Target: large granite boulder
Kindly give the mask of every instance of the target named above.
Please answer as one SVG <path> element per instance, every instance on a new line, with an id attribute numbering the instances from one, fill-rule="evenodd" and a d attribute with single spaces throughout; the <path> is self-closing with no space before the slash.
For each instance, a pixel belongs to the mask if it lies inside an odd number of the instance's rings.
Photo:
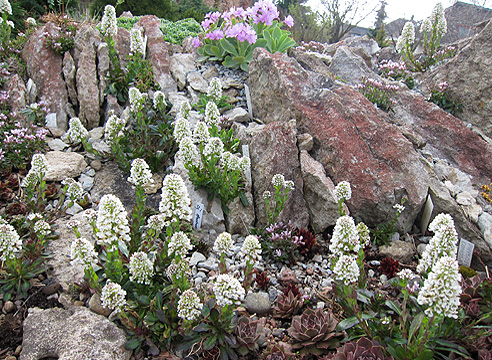
<path id="1" fill-rule="evenodd" d="M 35 82 L 38 93 L 39 100 L 44 100 L 48 103 L 48 107 L 51 112 L 56 114 L 56 119 L 57 127 L 62 130 L 67 130 L 67 118 L 66 105 L 68 101 L 67 89 L 62 74 L 62 57 L 56 54 L 54 51 L 47 47 L 47 39 L 45 32 L 53 35 L 57 33 L 56 25 L 52 22 L 40 27 L 32 34 L 27 45 L 22 52 L 22 56 L 26 63 L 28 76 Z"/>
<path id="2" fill-rule="evenodd" d="M 85 24 L 77 32 L 75 39 L 74 59 L 77 65 L 76 80 L 79 108 L 79 117 L 89 130 L 99 126 L 100 116 L 100 107 L 99 80 L 97 74 L 97 55 L 96 53 L 97 47 L 100 42 L 99 32 L 89 24 Z"/>
<path id="3" fill-rule="evenodd" d="M 143 27 L 145 35 L 147 38 L 147 52 L 146 58 L 151 62 L 154 76 L 154 81 L 160 85 L 160 87 L 166 94 L 172 91 L 176 91 L 177 86 L 170 74 L 168 49 L 161 30 L 160 28 L 161 24 L 160 19 L 153 15 L 147 15 L 139 19 L 137 26 Z"/>
<path id="4" fill-rule="evenodd" d="M 267 225 L 267 221 L 263 193 L 269 190 L 273 195 L 274 189 L 271 181 L 274 174 L 280 174 L 284 175 L 285 179 L 293 181 L 295 185 L 295 189 L 288 194 L 288 198 L 278 220 L 285 222 L 291 221 L 296 227 L 307 227 L 309 220 L 309 215 L 303 193 L 303 183 L 296 139 L 295 121 L 290 123 L 284 122 L 276 122 L 268 124 L 262 131 L 252 137 L 250 146 L 250 150 L 254 196 L 256 215 L 256 226 L 259 227 Z"/>
<path id="5" fill-rule="evenodd" d="M 490 85 L 492 82 L 492 60 L 490 55 L 492 51 L 492 22 L 489 22 L 482 31 L 478 34 L 453 58 L 447 63 L 436 68 L 434 71 L 426 73 L 424 77 L 424 83 L 430 88 L 446 80 L 449 86 L 447 91 L 452 98 L 460 102 L 463 106 L 463 112 L 458 116 L 462 119 L 473 124 L 482 130 L 487 136 L 492 137 L 492 123 L 490 119 L 492 116 L 492 88 Z"/>
<path id="6" fill-rule="evenodd" d="M 104 317 L 91 312 L 88 308 L 75 306 L 66 310 L 58 308 L 46 309 L 32 308 L 24 322 L 22 350 L 20 356 L 20 360 L 34 360 L 52 358 L 63 360 L 84 360 L 88 359 L 109 360 L 130 360 L 131 352 L 124 349 L 126 338 L 124 330 L 120 329 L 113 323 Z"/>
<path id="7" fill-rule="evenodd" d="M 422 207 L 428 192 L 428 182 L 429 176 L 411 142 L 404 137 L 396 126 L 390 124 L 387 115 L 373 106 L 366 98 L 350 86 L 334 82 L 323 75 L 306 71 L 294 60 L 283 54 L 278 53 L 273 55 L 262 49 L 256 49 L 253 61 L 250 65 L 250 85 L 254 115 L 267 123 L 274 121 L 287 121 L 293 118 L 297 118 L 297 125 L 301 132 L 312 134 L 314 141 L 313 158 L 322 164 L 328 176 L 336 183 L 346 180 L 352 184 L 353 196 L 348 205 L 353 214 L 371 227 L 392 218 L 394 214 L 393 205 L 405 197 L 407 210 L 401 215 L 399 225 L 402 229 L 409 230 Z"/>

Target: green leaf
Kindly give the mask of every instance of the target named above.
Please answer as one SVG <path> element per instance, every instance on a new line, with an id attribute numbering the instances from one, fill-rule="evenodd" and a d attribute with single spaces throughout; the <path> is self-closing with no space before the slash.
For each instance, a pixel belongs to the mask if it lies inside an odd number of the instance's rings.
<path id="1" fill-rule="evenodd" d="M 273 38 L 272 37 L 272 36 L 268 30 L 264 30 L 263 32 L 263 36 L 266 41 L 266 49 L 271 53 L 275 52 L 274 51 L 275 43 Z"/>
<path id="2" fill-rule="evenodd" d="M 359 320 L 354 316 L 351 317 L 346 319 L 345 319 L 338 323 L 337 328 L 336 326 L 336 331 L 339 332 L 346 330 L 353 327 L 358 324 L 359 324 Z"/>
<path id="3" fill-rule="evenodd" d="M 245 62 L 240 65 L 241 70 L 246 71 L 244 72 L 249 72 L 249 64 Z"/>
<path id="4" fill-rule="evenodd" d="M 209 59 L 209 56 L 207 55 L 203 56 L 202 56 L 197 59 L 197 62 L 203 62 Z"/>
<path id="5" fill-rule="evenodd" d="M 211 50 L 211 51 L 217 58 L 221 58 L 222 57 L 220 49 L 218 46 L 212 46 L 210 50 Z"/>
<path id="6" fill-rule="evenodd" d="M 209 350 L 216 346 L 217 340 L 217 335 L 213 334 L 215 335 L 213 335 L 209 337 L 203 342 L 203 346 L 204 350 Z"/>
<path id="7" fill-rule="evenodd" d="M 232 58 L 233 61 L 239 64 L 241 64 L 245 62 L 245 57 L 243 56 L 236 56 Z"/>
<path id="8" fill-rule="evenodd" d="M 386 300 L 385 305 L 389 307 L 392 310 L 398 315 L 401 316 L 402 312 L 402 311 L 398 305 L 394 302 L 391 300 Z"/>
<path id="9" fill-rule="evenodd" d="M 242 190 L 239 194 L 240 199 L 244 207 L 248 207 L 249 205 L 249 203 L 244 192 Z"/>
<path id="10" fill-rule="evenodd" d="M 126 342 L 124 346 L 126 350 L 134 350 L 141 345 L 141 341 L 139 339 L 135 338 L 132 339 Z"/>
<path id="11" fill-rule="evenodd" d="M 221 202 L 221 206 L 222 210 L 226 216 L 229 216 L 230 215 L 230 211 L 229 207 Z"/>
<path id="12" fill-rule="evenodd" d="M 220 40 L 220 44 L 225 51 L 231 55 L 236 56 L 240 55 L 239 54 L 236 48 L 229 39 L 225 38 L 224 38 Z"/>
<path id="13" fill-rule="evenodd" d="M 433 359 L 433 355 L 434 355 L 433 351 L 429 349 L 425 349 L 424 351 L 420 353 L 416 360 L 429 360 Z"/>
<path id="14" fill-rule="evenodd" d="M 150 304 L 150 298 L 148 296 L 142 295 L 138 297 L 138 301 L 142 304 L 146 306 L 149 306 Z"/>
<path id="15" fill-rule="evenodd" d="M 222 65 L 226 66 L 225 67 L 237 69 L 239 66 L 239 64 L 232 60 L 231 56 L 226 56 L 226 57 L 223 62 Z"/>
<path id="16" fill-rule="evenodd" d="M 420 327 L 424 318 L 424 314 L 425 313 L 421 312 L 415 316 L 411 324 L 409 330 L 409 332 L 408 339 L 410 343 L 414 334 Z"/>

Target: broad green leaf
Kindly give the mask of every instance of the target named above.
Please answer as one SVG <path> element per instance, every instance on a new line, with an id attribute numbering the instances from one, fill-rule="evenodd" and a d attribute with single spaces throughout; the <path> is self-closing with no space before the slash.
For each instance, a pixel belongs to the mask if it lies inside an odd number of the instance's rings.
<path id="1" fill-rule="evenodd" d="M 139 339 L 135 338 L 133 338 L 125 343 L 124 347 L 128 350 L 133 350 L 140 346 L 141 345 L 141 341 Z"/>
<path id="2" fill-rule="evenodd" d="M 424 313 L 422 312 L 421 312 L 415 316 L 410 326 L 409 330 L 409 334 L 408 337 L 410 343 L 414 334 L 420 327 L 422 323 L 424 317 Z"/>
<path id="3" fill-rule="evenodd" d="M 424 351 L 420 353 L 416 360 L 429 360 L 433 359 L 433 355 L 434 355 L 433 351 L 429 349 L 425 349 Z"/>
<path id="4" fill-rule="evenodd" d="M 351 317 L 346 319 L 345 319 L 338 323 L 336 330 L 338 332 L 346 330 L 350 328 L 351 328 L 359 323 L 359 320 L 354 316 Z"/>
<path id="5" fill-rule="evenodd" d="M 225 38 L 222 38 L 224 39 L 221 39 L 220 44 L 225 51 L 231 55 L 236 56 L 240 55 L 239 54 L 236 48 L 229 39 Z"/>
<path id="6" fill-rule="evenodd" d="M 239 64 L 232 60 L 231 56 L 227 56 L 224 60 L 222 64 L 226 67 L 231 68 L 235 68 L 236 70 L 239 66 Z"/>
<path id="7" fill-rule="evenodd" d="M 210 49 L 213 54 L 218 58 L 222 57 L 220 48 L 217 46 L 212 46 L 211 49 Z"/>
<path id="8" fill-rule="evenodd" d="M 241 70 L 246 71 L 244 72 L 249 72 L 249 64 L 245 62 L 240 65 Z"/>
<path id="9" fill-rule="evenodd" d="M 241 56 L 236 56 L 232 58 L 233 61 L 239 64 L 241 64 L 245 62 L 245 57 Z"/>
<path id="10" fill-rule="evenodd" d="M 400 316 L 402 312 L 402 311 L 398 305 L 394 302 L 391 300 L 386 300 L 385 305 L 387 306 L 397 314 Z"/>
<path id="11" fill-rule="evenodd" d="M 213 334 L 215 335 L 213 335 L 209 337 L 203 342 L 203 346 L 204 350 L 209 350 L 216 346 L 217 340 L 217 335 Z"/>
<path id="12" fill-rule="evenodd" d="M 243 206 L 248 207 L 249 205 L 249 204 L 244 192 L 240 192 L 239 196 L 241 201 L 243 205 Z"/>
<path id="13" fill-rule="evenodd" d="M 275 27 L 273 30 L 273 35 L 272 33 L 273 39 L 274 37 L 276 41 L 278 39 L 282 36 L 282 32 L 280 28 L 279 27 Z"/>

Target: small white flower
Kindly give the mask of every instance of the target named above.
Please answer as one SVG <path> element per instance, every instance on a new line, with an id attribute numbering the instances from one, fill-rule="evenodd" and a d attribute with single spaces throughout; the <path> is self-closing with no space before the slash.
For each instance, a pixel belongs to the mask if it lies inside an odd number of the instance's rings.
<path id="1" fill-rule="evenodd" d="M 243 156 L 240 161 L 240 167 L 242 172 L 245 173 L 249 170 L 251 169 L 251 162 L 249 157 L 245 156 Z"/>
<path id="2" fill-rule="evenodd" d="M 66 226 L 69 230 L 70 229 L 78 228 L 80 225 L 79 221 L 72 219 L 67 221 Z"/>
<path id="3" fill-rule="evenodd" d="M 7 13 L 8 15 L 12 15 L 12 8 L 10 2 L 7 0 L 0 0 L 0 13 Z"/>
<path id="4" fill-rule="evenodd" d="M 220 128 L 220 113 L 215 102 L 210 101 L 206 104 L 205 111 L 205 123 L 209 126 L 215 125 L 219 130 Z"/>
<path id="5" fill-rule="evenodd" d="M 370 244 L 370 232 L 368 226 L 361 222 L 357 224 L 356 228 L 359 235 L 360 248 L 361 246 L 362 250 Z"/>
<path id="6" fill-rule="evenodd" d="M 33 154 L 31 162 L 31 168 L 26 176 L 21 183 L 21 187 L 27 187 L 32 188 L 37 185 L 41 178 L 46 174 L 49 169 L 49 164 L 44 154 Z"/>
<path id="7" fill-rule="evenodd" d="M 105 139 L 110 143 L 117 139 L 117 138 L 122 136 L 123 134 L 122 130 L 125 125 L 125 120 L 118 118 L 113 112 L 108 119 L 105 126 Z"/>
<path id="8" fill-rule="evenodd" d="M 333 254 L 338 255 L 357 254 L 360 248 L 359 234 L 355 225 L 353 218 L 349 216 L 343 216 L 338 218 L 334 230 L 329 247 L 330 250 Z"/>
<path id="9" fill-rule="evenodd" d="M 76 181 L 72 178 L 67 178 L 61 182 L 63 185 L 67 185 L 66 196 L 71 199 L 76 200 L 81 199 L 84 195 L 84 190 L 82 184 Z"/>
<path id="10" fill-rule="evenodd" d="M 290 191 L 294 190 L 295 189 L 295 185 L 293 181 L 289 180 L 285 181 L 285 188 L 289 190 Z"/>
<path id="11" fill-rule="evenodd" d="M 156 215 L 153 215 L 148 218 L 147 223 L 148 227 L 156 231 L 161 231 L 165 224 L 165 221 L 161 213 Z"/>
<path id="12" fill-rule="evenodd" d="M 173 135 L 176 142 L 181 142 L 183 138 L 188 137 L 192 138 L 192 134 L 190 125 L 189 121 L 185 118 L 183 117 L 179 117 L 174 123 L 174 128 Z"/>
<path id="13" fill-rule="evenodd" d="M 67 135 L 69 139 L 72 144 L 79 144 L 81 141 L 89 136 L 89 132 L 86 129 L 82 124 L 79 118 L 75 117 L 76 118 L 71 118 L 69 122 L 69 128 L 67 132 Z"/>
<path id="14" fill-rule="evenodd" d="M 460 295 L 462 290 L 460 285 L 461 277 L 457 261 L 450 257 L 446 256 L 441 258 L 433 265 L 428 277 L 424 282 L 424 286 L 419 293 L 418 298 L 418 302 L 421 306 L 425 304 L 430 307 L 424 312 L 431 317 L 435 314 L 458 319 L 458 308 L 460 304 Z"/>
<path id="15" fill-rule="evenodd" d="M 355 256 L 341 255 L 334 267 L 333 271 L 336 280 L 343 281 L 345 285 L 349 285 L 353 283 L 357 282 L 360 274 L 360 270 L 357 263 Z"/>
<path id="16" fill-rule="evenodd" d="M 179 143 L 179 153 L 182 160 L 185 165 L 196 165 L 199 161 L 199 154 L 197 149 L 193 141 L 190 137 L 184 137 Z"/>
<path id="17" fill-rule="evenodd" d="M 153 97 L 153 107 L 158 110 L 161 103 L 164 107 L 166 106 L 165 99 L 165 94 L 161 91 L 155 91 Z"/>
<path id="18" fill-rule="evenodd" d="M 245 238 L 241 251 L 245 256 L 255 259 L 259 257 L 261 255 L 262 249 L 261 251 L 261 246 L 257 237 L 258 236 L 250 235 Z"/>
<path id="19" fill-rule="evenodd" d="M 32 213 L 28 215 L 27 218 L 30 221 L 38 220 L 43 219 L 43 216 L 41 214 L 37 213 Z"/>
<path id="20" fill-rule="evenodd" d="M 16 255 L 15 253 L 19 252 L 22 248 L 22 241 L 14 227 L 4 222 L 0 224 L 0 260 L 3 261 L 14 258 Z"/>
<path id="21" fill-rule="evenodd" d="M 209 157 L 213 155 L 216 156 L 220 156 L 224 150 L 224 146 L 222 140 L 217 137 L 213 137 L 208 140 L 208 141 L 204 148 L 203 153 L 204 156 Z"/>
<path id="22" fill-rule="evenodd" d="M 272 184 L 275 188 L 279 188 L 284 186 L 285 184 L 285 179 L 283 175 L 281 174 L 275 174 L 272 178 Z"/>
<path id="23" fill-rule="evenodd" d="M 140 284 L 144 284 L 149 285 L 150 281 L 154 274 L 154 261 L 148 258 L 147 254 L 143 252 L 135 252 L 131 257 L 128 265 L 130 274 L 130 281 L 136 282 Z"/>
<path id="24" fill-rule="evenodd" d="M 83 238 L 78 238 L 73 241 L 71 245 L 71 265 L 81 264 L 85 268 L 94 267 L 97 263 L 97 254 L 92 243 L 85 238 L 81 237 Z"/>
<path id="25" fill-rule="evenodd" d="M 42 220 L 38 220 L 34 225 L 34 232 L 39 236 L 44 236 L 49 235 L 51 231 L 51 227 L 50 226 L 46 221 Z"/>
<path id="26" fill-rule="evenodd" d="M 121 312 L 122 307 L 126 305 L 126 301 L 125 299 L 126 295 L 126 291 L 122 289 L 120 285 L 112 282 L 109 279 L 106 284 L 103 288 L 101 292 L 101 302 L 103 307 L 113 310 L 115 314 Z"/>
<path id="27" fill-rule="evenodd" d="M 173 259 L 170 264 L 166 270 L 166 275 L 170 280 L 174 281 L 175 278 L 177 280 L 180 279 L 187 276 L 185 275 L 189 273 L 189 263 L 187 259 L 177 260 L 178 259 Z"/>
<path id="28" fill-rule="evenodd" d="M 189 197 L 187 189 L 183 180 L 178 174 L 168 174 L 163 181 L 161 201 L 159 205 L 159 210 L 165 219 L 171 219 L 176 218 L 180 220 L 190 221 L 192 213 L 191 210 L 191 201 Z"/>
<path id="29" fill-rule="evenodd" d="M 393 207 L 395 210 L 396 208 L 397 213 L 401 214 L 405 209 L 406 208 L 402 205 L 398 203 L 399 204 L 395 204 Z"/>
<path id="30" fill-rule="evenodd" d="M 263 193 L 263 197 L 264 199 L 268 199 L 272 196 L 271 195 L 270 191 L 264 191 Z"/>
<path id="31" fill-rule="evenodd" d="M 397 41 L 396 48 L 399 53 L 404 52 L 406 45 L 408 44 L 410 45 L 414 43 L 415 39 L 415 31 L 414 26 L 412 22 L 407 22 L 404 26 L 401 34 Z"/>
<path id="32" fill-rule="evenodd" d="M 128 225 L 127 212 L 118 197 L 111 194 L 107 194 L 101 197 L 96 224 L 98 230 L 97 234 L 99 244 L 104 244 L 108 245 L 117 243 L 120 240 L 126 242 L 130 241 L 130 229 Z"/>
<path id="33" fill-rule="evenodd" d="M 186 255 L 193 247 L 190 240 L 186 234 L 180 231 L 175 233 L 174 233 L 169 242 L 168 247 L 168 256 L 174 255 L 176 257 L 178 256 L 183 259 Z"/>
<path id="34" fill-rule="evenodd" d="M 87 220 L 90 223 L 97 220 L 98 212 L 93 209 L 88 209 L 84 211 L 84 216 Z"/>
<path id="35" fill-rule="evenodd" d="M 202 121 L 199 121 L 196 125 L 193 134 L 193 141 L 198 144 L 202 144 L 207 142 L 210 137 L 210 134 L 206 123 Z"/>
<path id="36" fill-rule="evenodd" d="M 406 268 L 404 269 L 403 269 L 397 273 L 396 274 L 400 279 L 410 281 L 417 277 L 417 275 L 412 272 L 412 270 Z"/>
<path id="37" fill-rule="evenodd" d="M 435 235 L 431 239 L 426 247 L 417 267 L 417 272 L 423 273 L 432 267 L 438 259 L 444 256 L 448 256 L 454 258 L 456 258 L 458 247 L 457 249 L 458 235 L 453 225 L 445 225 L 435 230 Z"/>
<path id="38" fill-rule="evenodd" d="M 132 111 L 139 108 L 144 97 L 142 93 L 140 92 L 138 88 L 132 86 L 129 90 L 128 94 L 129 100 L 131 107 Z"/>
<path id="39" fill-rule="evenodd" d="M 114 6 L 110 5 L 106 5 L 104 9 L 104 13 L 101 20 L 101 32 L 103 35 L 108 34 L 115 38 L 117 34 L 118 29 L 116 17 L 116 14 Z"/>
<path id="40" fill-rule="evenodd" d="M 227 232 L 222 232 L 224 233 L 219 234 L 216 239 L 214 243 L 213 250 L 218 254 L 226 253 L 230 253 L 231 252 L 234 245 L 234 241 L 232 238 L 231 234 Z"/>
<path id="41" fill-rule="evenodd" d="M 181 103 L 179 114 L 181 117 L 187 120 L 189 120 L 189 115 L 191 110 L 191 106 L 189 102 L 187 101 L 185 101 Z"/>
<path id="42" fill-rule="evenodd" d="M 454 227 L 454 221 L 450 214 L 440 213 L 434 219 L 429 225 L 428 227 L 429 231 L 435 232 L 445 227 L 450 226 Z"/>
<path id="43" fill-rule="evenodd" d="M 222 95 L 222 86 L 221 82 L 219 78 L 212 78 L 210 81 L 207 91 L 207 95 L 210 99 L 216 103 L 221 99 Z"/>
<path id="44" fill-rule="evenodd" d="M 200 316 L 203 305 L 195 292 L 191 290 L 186 290 L 181 296 L 178 302 L 178 316 L 184 320 L 193 321 L 197 319 Z"/>
<path id="45" fill-rule="evenodd" d="M 35 19 L 31 17 L 28 17 L 26 20 L 27 25 L 31 27 L 36 26 L 37 24 Z"/>
<path id="46" fill-rule="evenodd" d="M 130 177 L 127 178 L 127 181 L 136 186 L 143 187 L 153 183 L 154 181 L 152 178 L 152 173 L 149 168 L 148 164 L 143 159 L 137 158 L 132 161 L 130 173 Z"/>
<path id="47" fill-rule="evenodd" d="M 145 47 L 144 40 L 142 35 L 142 31 L 139 27 L 135 27 L 130 30 L 130 49 L 131 53 L 135 54 L 138 53 L 144 55 L 145 53 Z"/>
<path id="48" fill-rule="evenodd" d="M 351 186 L 349 182 L 347 181 L 341 181 L 335 188 L 334 194 L 337 201 L 341 201 L 339 200 L 343 199 L 346 201 L 351 199 L 352 194 L 351 190 Z"/>
<path id="49" fill-rule="evenodd" d="M 227 274 L 221 274 L 217 276 L 217 277 L 213 285 L 213 291 L 215 295 L 216 299 L 217 305 L 221 306 L 230 305 L 240 305 L 245 295 L 245 290 L 237 279 Z"/>

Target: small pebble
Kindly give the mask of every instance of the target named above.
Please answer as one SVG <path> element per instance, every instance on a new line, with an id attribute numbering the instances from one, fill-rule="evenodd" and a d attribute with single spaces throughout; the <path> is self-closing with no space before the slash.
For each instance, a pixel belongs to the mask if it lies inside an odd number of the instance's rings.
<path id="1" fill-rule="evenodd" d="M 101 161 L 96 159 L 91 162 L 91 166 L 95 171 L 99 171 L 102 167 L 102 165 Z"/>
<path id="2" fill-rule="evenodd" d="M 20 345 L 18 346 L 17 346 L 15 351 L 14 354 L 15 356 L 19 356 L 22 350 L 22 346 Z"/>
<path id="3" fill-rule="evenodd" d="M 6 301 L 3 307 L 3 311 L 6 313 L 10 313 L 14 311 L 15 311 L 16 307 L 14 303 L 11 301 Z"/>
<path id="4" fill-rule="evenodd" d="M 314 267 L 309 266 L 308 268 L 307 266 L 306 272 L 308 275 L 312 275 L 314 271 L 313 268 Z"/>

